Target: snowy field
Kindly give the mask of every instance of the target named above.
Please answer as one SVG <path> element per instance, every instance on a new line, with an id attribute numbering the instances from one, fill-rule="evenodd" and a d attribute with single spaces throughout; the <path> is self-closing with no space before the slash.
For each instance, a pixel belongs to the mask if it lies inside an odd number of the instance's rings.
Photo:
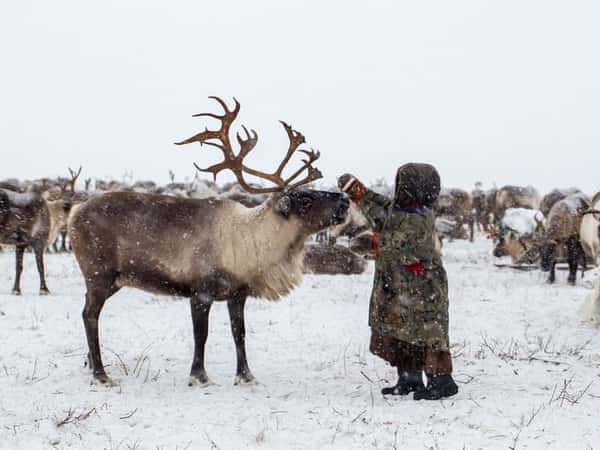
<path id="1" fill-rule="evenodd" d="M 22 298 L 9 295 L 13 280 L 13 252 L 0 252 L 0 449 L 212 449 L 274 448 L 283 449 L 351 448 L 412 449 L 513 449 L 530 448 L 577 449 L 600 448 L 600 330 L 578 320 L 577 310 L 588 291 L 580 279 L 576 288 L 566 285 L 567 272 L 559 272 L 556 286 L 545 285 L 545 275 L 494 268 L 490 242 L 481 237 L 475 244 L 460 242 L 445 245 L 445 261 L 450 280 L 451 330 L 456 377 L 461 391 L 457 396 L 441 402 L 415 402 L 410 398 L 383 398 L 379 388 L 396 380 L 394 370 L 368 352 L 367 314 L 372 272 L 353 277 L 309 276 L 291 296 L 275 304 L 253 300 L 247 306 L 247 339 L 249 364 L 260 384 L 252 387 L 234 387 L 235 355 L 225 304 L 213 306 L 207 350 L 207 371 L 216 385 L 204 389 L 187 387 L 193 348 L 192 329 L 188 302 L 130 290 L 121 291 L 105 307 L 101 322 L 101 340 L 108 374 L 120 384 L 113 388 L 96 387 L 83 363 L 87 348 L 80 314 L 84 295 L 83 281 L 72 255 L 47 255 L 48 281 L 52 296 L 37 297 L 38 280 L 32 255 L 27 253 Z"/>

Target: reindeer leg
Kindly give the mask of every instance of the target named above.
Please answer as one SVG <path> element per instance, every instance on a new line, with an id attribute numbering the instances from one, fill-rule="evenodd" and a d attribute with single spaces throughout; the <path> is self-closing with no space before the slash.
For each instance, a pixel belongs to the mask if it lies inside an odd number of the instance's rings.
<path id="1" fill-rule="evenodd" d="M 553 259 L 550 266 L 549 274 L 548 283 L 552 284 L 555 282 L 556 274 L 556 270 L 555 268 L 556 264 L 556 260 L 554 257 Z"/>
<path id="2" fill-rule="evenodd" d="M 213 384 L 208 377 L 205 368 L 205 347 L 208 335 L 209 317 L 210 310 L 212 305 L 213 299 L 204 294 L 196 294 L 190 299 L 195 345 L 194 356 L 190 374 L 189 386 L 197 386 L 204 387 Z"/>
<path id="3" fill-rule="evenodd" d="M 60 251 L 65 253 L 68 252 L 67 245 L 67 232 L 65 231 L 61 231 L 60 233 L 62 242 Z"/>
<path id="4" fill-rule="evenodd" d="M 102 309 L 107 299 L 120 289 L 114 284 L 114 280 L 108 282 L 108 288 L 98 286 L 98 280 L 94 281 L 95 286 L 88 286 L 88 290 L 86 294 L 86 303 L 82 315 L 87 338 L 89 351 L 88 356 L 88 362 L 93 374 L 93 378 L 102 384 L 109 386 L 115 386 L 114 382 L 107 376 L 102 361 L 99 340 L 99 317 Z"/>
<path id="5" fill-rule="evenodd" d="M 235 385 L 249 385 L 256 384 L 256 380 L 249 369 L 247 361 L 245 345 L 245 325 L 244 310 L 246 299 L 246 293 L 244 292 L 229 300 L 227 304 L 230 318 L 232 333 L 236 348 L 237 364 Z"/>
<path id="6" fill-rule="evenodd" d="M 579 252 L 578 251 L 578 244 L 575 238 L 569 238 L 567 242 L 567 257 L 569 268 L 568 284 L 575 285 L 578 265 Z"/>
<path id="7" fill-rule="evenodd" d="M 473 215 L 471 215 L 468 221 L 469 230 L 470 236 L 470 242 L 474 242 L 475 223 L 475 219 Z"/>
<path id="8" fill-rule="evenodd" d="M 25 247 L 23 246 L 18 246 L 15 248 L 16 262 L 16 268 L 15 281 L 14 286 L 12 292 L 15 295 L 21 295 L 20 282 L 21 276 L 23 269 L 23 258 Z"/>
<path id="9" fill-rule="evenodd" d="M 35 255 L 36 263 L 40 279 L 40 295 L 48 295 L 50 292 L 46 284 L 45 273 L 44 257 L 45 243 L 37 243 L 34 247 L 34 251 Z"/>
<path id="10" fill-rule="evenodd" d="M 587 254 L 584 249 L 582 244 L 581 241 L 578 241 L 578 254 L 582 268 L 582 271 L 581 278 L 584 278 L 586 272 L 588 267 L 587 266 L 588 261 L 587 260 Z"/>

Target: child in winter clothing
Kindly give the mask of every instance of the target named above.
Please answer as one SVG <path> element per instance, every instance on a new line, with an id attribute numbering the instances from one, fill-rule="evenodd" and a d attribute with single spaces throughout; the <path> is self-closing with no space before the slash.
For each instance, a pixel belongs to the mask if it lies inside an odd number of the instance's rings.
<path id="1" fill-rule="evenodd" d="M 434 229 L 435 218 L 432 207 L 440 192 L 440 176 L 432 165 L 411 163 L 402 166 L 397 170 L 395 193 L 393 200 L 369 190 L 351 174 L 345 174 L 339 178 L 338 185 L 360 208 L 368 220 L 374 232 L 374 244 L 376 256 L 375 277 L 370 306 L 369 323 L 372 332 L 370 347 L 371 352 L 387 361 L 398 369 L 397 385 L 382 389 L 383 394 L 406 395 L 413 391 L 415 400 L 426 399 L 433 400 L 454 395 L 459 391 L 451 375 L 452 367 L 448 333 L 448 295 L 447 276 L 435 244 L 436 240 Z M 427 385 L 423 384 L 422 371 L 427 375 Z"/>

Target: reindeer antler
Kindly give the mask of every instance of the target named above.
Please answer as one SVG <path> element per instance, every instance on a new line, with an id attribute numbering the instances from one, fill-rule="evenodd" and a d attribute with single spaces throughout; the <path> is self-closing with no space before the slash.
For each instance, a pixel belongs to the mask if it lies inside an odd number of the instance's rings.
<path id="1" fill-rule="evenodd" d="M 322 178 L 321 172 L 311 164 L 320 157 L 319 151 L 298 149 L 305 141 L 304 136 L 289 125 L 281 121 L 290 142 L 289 147 L 284 158 L 277 168 L 273 173 L 267 173 L 253 169 L 245 165 L 243 160 L 256 146 L 258 139 L 256 131 L 252 129 L 250 131 L 242 124 L 245 137 L 236 132 L 236 136 L 240 149 L 237 155 L 233 151 L 229 135 L 230 127 L 240 111 L 240 104 L 234 97 L 235 105 L 233 110 L 229 110 L 226 103 L 222 99 L 212 96 L 211 98 L 218 102 L 224 110 L 223 115 L 208 113 L 196 114 L 192 117 L 210 117 L 220 121 L 220 129 L 215 131 L 207 129 L 183 141 L 175 143 L 181 145 L 196 142 L 213 146 L 218 148 L 223 152 L 224 161 L 204 169 L 194 164 L 198 171 L 212 173 L 215 180 L 218 173 L 223 170 L 228 169 L 232 171 L 241 187 L 249 193 L 272 193 L 294 188 Z M 298 150 L 308 156 L 303 161 L 303 165 L 287 179 L 283 179 L 283 171 L 293 156 Z M 244 178 L 244 173 L 269 181 L 276 186 L 266 188 L 255 188 L 249 185 Z M 293 183 L 305 170 L 308 172 L 306 177 Z"/>
<path id="2" fill-rule="evenodd" d="M 75 187 L 77 180 L 80 175 L 82 171 L 82 166 L 80 166 L 80 167 L 77 172 L 76 172 L 69 167 L 68 168 L 69 171 L 71 176 L 71 179 L 69 183 L 71 188 L 71 192 L 75 194 Z"/>

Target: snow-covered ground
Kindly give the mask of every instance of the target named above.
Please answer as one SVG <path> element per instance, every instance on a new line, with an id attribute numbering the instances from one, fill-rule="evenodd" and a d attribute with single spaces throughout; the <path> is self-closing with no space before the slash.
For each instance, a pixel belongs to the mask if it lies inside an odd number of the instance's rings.
<path id="1" fill-rule="evenodd" d="M 249 363 L 260 384 L 252 387 L 234 387 L 235 355 L 225 304 L 213 306 L 207 353 L 207 371 L 216 385 L 204 389 L 187 387 L 193 347 L 189 302 L 128 290 L 118 293 L 105 307 L 101 322 L 101 340 L 108 373 L 121 384 L 110 389 L 89 384 L 92 377 L 84 366 L 86 346 L 81 316 L 85 286 L 71 255 L 48 255 L 47 260 L 50 297 L 37 297 L 38 280 L 31 253 L 27 255 L 22 297 L 11 296 L 14 256 L 11 251 L 0 252 L 0 449 L 199 449 L 417 448 L 421 449 L 600 448 L 600 330 L 582 322 L 576 312 L 588 291 L 580 280 L 575 288 L 566 285 L 566 272 L 559 272 L 557 285 L 545 285 L 545 275 L 494 268 L 490 242 L 480 238 L 474 245 L 464 241 L 445 245 L 445 261 L 449 274 L 451 298 L 451 336 L 459 395 L 441 402 L 415 402 L 410 398 L 382 398 L 379 388 L 395 380 L 394 370 L 368 352 L 367 314 L 372 271 L 358 277 L 309 276 L 290 297 L 276 303 L 250 300 L 247 309 Z"/>

